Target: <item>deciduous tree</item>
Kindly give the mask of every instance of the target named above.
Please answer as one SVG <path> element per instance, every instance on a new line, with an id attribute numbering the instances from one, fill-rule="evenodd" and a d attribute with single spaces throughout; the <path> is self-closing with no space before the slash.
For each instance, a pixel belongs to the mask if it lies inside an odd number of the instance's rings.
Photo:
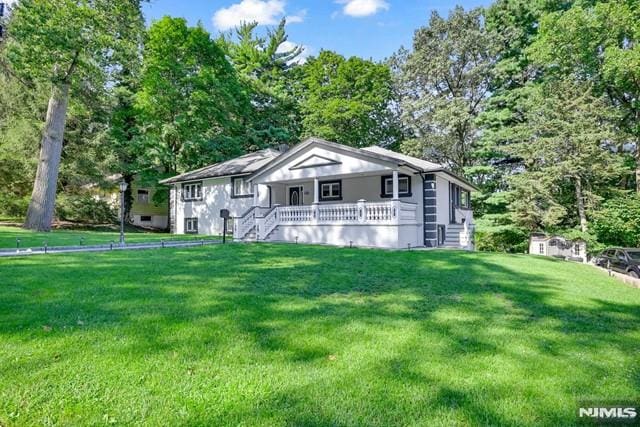
<path id="1" fill-rule="evenodd" d="M 243 153 L 244 149 L 242 136 L 244 132 L 243 121 L 249 109 L 248 97 L 233 68 L 227 60 L 222 50 L 201 26 L 189 27 L 184 19 L 165 17 L 153 23 L 148 32 L 144 50 L 144 58 L 140 86 L 135 103 L 141 125 L 137 142 L 137 156 L 142 168 L 148 171 L 157 171 L 155 178 L 174 174 L 233 157 Z"/>
<path id="2" fill-rule="evenodd" d="M 323 51 L 316 57 L 310 58 L 301 69 L 301 90 L 303 118 L 303 135 L 308 136 L 317 136 L 355 147 L 361 147 L 373 145 L 394 145 L 401 139 L 402 133 L 396 110 L 397 103 L 390 69 L 388 65 L 353 57 L 346 59 L 341 55 L 330 51 Z"/>
<path id="3" fill-rule="evenodd" d="M 136 0 L 111 1 L 107 0 L 45 0 L 22 0 L 14 6 L 8 28 L 6 45 L 3 51 L 3 62 L 21 81 L 50 85 L 50 92 L 48 106 L 40 147 L 40 153 L 31 200 L 24 227 L 36 230 L 49 230 L 54 214 L 57 184 L 70 97 L 93 96 L 107 87 L 111 72 L 117 65 L 115 52 L 125 49 L 131 28 L 130 22 L 138 20 L 140 15 L 140 2 Z"/>
<path id="4" fill-rule="evenodd" d="M 399 64 L 398 84 L 400 89 L 403 122 L 411 131 L 412 137 L 402 144 L 403 151 L 419 157 L 425 157 L 440 162 L 461 173 L 467 168 L 476 164 L 475 153 L 480 133 L 475 121 L 483 108 L 483 104 L 490 94 L 489 87 L 496 50 L 495 35 L 484 28 L 482 8 L 465 12 L 462 7 L 456 7 L 446 19 L 434 11 L 427 26 L 420 28 L 415 33 L 412 52 L 400 52 L 396 59 Z"/>

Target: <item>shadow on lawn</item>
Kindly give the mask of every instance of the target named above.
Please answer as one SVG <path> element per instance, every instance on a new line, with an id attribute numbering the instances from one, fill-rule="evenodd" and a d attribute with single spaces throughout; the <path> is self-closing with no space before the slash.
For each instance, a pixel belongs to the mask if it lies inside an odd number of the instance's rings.
<path id="1" fill-rule="evenodd" d="M 412 351 L 424 348 L 425 342 L 411 342 L 417 338 L 432 338 L 431 356 L 462 368 L 476 358 L 500 355 L 516 362 L 523 375 L 541 375 L 536 367 L 538 358 L 551 356 L 604 378 L 607 369 L 593 358 L 581 358 L 581 352 L 595 352 L 605 349 L 634 353 L 639 347 L 626 335 L 639 329 L 640 305 L 582 298 L 580 305 L 556 299 L 567 291 L 567 284 L 543 270 L 534 274 L 509 268 L 478 254 L 459 252 L 390 252 L 280 245 L 229 246 L 198 250 L 175 250 L 145 254 L 92 254 L 51 258 L 61 262 L 47 264 L 48 277 L 27 277 L 30 270 L 46 262 L 28 258 L 8 267 L 18 271 L 0 289 L 0 336 L 22 336 L 26 328 L 29 339 L 54 340 L 61 335 L 126 326 L 126 333 L 135 337 L 134 344 L 111 350 L 134 354 L 183 351 L 198 359 L 222 351 L 238 337 L 249 336 L 257 352 L 247 357 L 290 366 L 325 365 L 332 355 L 376 343 L 378 332 L 396 328 L 407 335 L 398 346 L 379 357 L 371 357 L 365 369 L 383 381 L 360 385 L 361 370 L 342 366 L 343 382 L 351 384 L 366 397 L 356 403 L 346 392 L 341 402 L 328 402 L 326 396 L 313 396 L 320 390 L 339 387 L 334 380 L 320 377 L 316 383 L 287 387 L 264 398 L 259 405 L 249 401 L 229 418 L 239 422 L 250 412 L 256 418 L 280 411 L 292 413 L 291 425 L 366 424 L 368 414 L 377 413 L 377 424 L 408 423 L 398 395 L 389 392 L 387 386 L 406 387 L 408 392 L 419 393 L 418 403 L 444 414 L 463 410 L 463 421 L 473 424 L 509 424 L 517 421 L 480 396 L 448 383 L 436 374 L 428 375 L 414 365 L 426 362 Z M 501 330 L 522 331 L 526 352 L 517 352 L 510 343 L 501 341 Z M 539 413 L 546 420 L 573 421 L 573 407 Z M 314 412 L 291 410 L 316 405 Z M 18 362 L 7 369 L 28 369 Z M 54 328 L 52 333 L 42 331 L 43 324 Z M 181 329 L 193 330 L 188 334 L 176 334 Z M 580 390 L 582 384 L 566 385 Z"/>

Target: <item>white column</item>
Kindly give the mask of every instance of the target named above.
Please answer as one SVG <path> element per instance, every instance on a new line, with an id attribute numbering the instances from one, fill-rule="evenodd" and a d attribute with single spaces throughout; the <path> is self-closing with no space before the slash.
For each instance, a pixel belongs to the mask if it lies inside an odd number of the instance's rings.
<path id="1" fill-rule="evenodd" d="M 317 178 L 318 177 L 314 178 L 314 197 L 313 202 L 314 204 L 318 204 L 319 203 L 320 187 L 319 183 L 319 179 Z"/>
<path id="2" fill-rule="evenodd" d="M 394 169 L 392 178 L 393 182 L 393 200 L 398 200 L 399 198 L 399 188 L 398 175 L 398 171 Z"/>
<path id="3" fill-rule="evenodd" d="M 258 184 L 254 184 L 253 188 L 254 194 L 253 206 L 259 206 L 259 193 L 260 185 Z"/>

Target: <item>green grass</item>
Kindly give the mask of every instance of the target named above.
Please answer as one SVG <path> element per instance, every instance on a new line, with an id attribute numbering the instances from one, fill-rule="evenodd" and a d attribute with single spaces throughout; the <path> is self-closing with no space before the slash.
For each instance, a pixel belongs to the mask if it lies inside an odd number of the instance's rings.
<path id="1" fill-rule="evenodd" d="M 628 287 L 587 266 L 531 256 L 441 251 L 400 252 L 293 245 L 256 244 L 91 254 L 56 255 L 0 260 L 0 425 L 58 424 L 63 425 L 295 425 L 575 425 L 576 408 L 581 399 L 631 400 L 640 398 L 640 290 Z"/>
<path id="2" fill-rule="evenodd" d="M 82 245 L 106 244 L 119 241 L 119 231 L 102 231 L 75 229 L 55 229 L 50 232 L 35 232 L 17 227 L 0 225 L 0 248 L 16 248 L 16 239 L 20 239 L 20 248 L 35 247 L 42 247 L 45 241 L 50 246 L 65 246 L 80 245 L 82 240 Z M 168 233 L 156 232 L 146 232 L 133 228 L 127 228 L 125 235 L 125 239 L 127 243 L 138 243 L 168 240 L 211 239 L 216 237 L 211 236 L 191 235 L 173 235 Z"/>

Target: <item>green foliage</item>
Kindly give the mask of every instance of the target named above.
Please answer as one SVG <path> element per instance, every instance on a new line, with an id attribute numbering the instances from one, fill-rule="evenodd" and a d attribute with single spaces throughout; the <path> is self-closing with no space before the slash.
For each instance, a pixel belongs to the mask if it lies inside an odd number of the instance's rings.
<path id="1" fill-rule="evenodd" d="M 628 194 L 624 196 L 611 199 L 603 203 L 602 207 L 594 213 L 593 230 L 599 241 L 605 244 L 615 246 L 640 247 L 640 196 L 633 194 Z"/>
<path id="2" fill-rule="evenodd" d="M 23 218 L 27 210 L 29 202 L 29 197 L 24 195 L 4 191 L 0 193 L 0 217 L 5 216 L 11 218 Z"/>
<path id="3" fill-rule="evenodd" d="M 25 214 L 27 207 L 24 202 L 32 187 L 36 164 L 38 143 L 41 133 L 41 122 L 38 118 L 42 113 L 39 107 L 45 103 L 39 91 L 25 91 L 23 85 L 16 79 L 0 71 L 0 214 L 15 216 L 21 216 Z"/>
<path id="4" fill-rule="evenodd" d="M 113 1 L 109 0 L 78 1 L 68 0 L 21 0 L 14 5 L 7 32 L 8 36 L 4 52 L 4 56 L 11 67 L 12 71 L 24 81 L 31 82 L 36 81 L 49 82 L 55 85 L 62 83 L 72 83 L 79 94 L 88 95 L 88 92 L 104 90 L 112 69 L 119 64 L 120 52 L 129 48 L 132 23 L 138 21 L 140 14 L 140 0 Z"/>
<path id="5" fill-rule="evenodd" d="M 569 80 L 559 80 L 536 86 L 528 99 L 523 123 L 515 127 L 518 140 L 510 146 L 510 152 L 521 159 L 526 169 L 521 173 L 514 175 L 511 182 L 515 196 L 510 206 L 516 217 L 516 224 L 531 230 L 564 224 L 571 226 L 578 222 L 586 228 L 586 212 L 595 208 L 600 201 L 603 189 L 621 176 L 622 172 L 620 158 L 614 155 L 609 143 L 613 137 L 612 123 L 615 115 L 603 99 L 591 96 L 591 87 Z"/>
<path id="6" fill-rule="evenodd" d="M 480 133 L 476 123 L 476 118 L 483 108 L 483 104 L 489 95 L 489 84 L 497 46 L 495 34 L 487 31 L 483 24 L 483 9 L 475 9 L 468 12 L 458 6 L 452 11 L 447 19 L 443 18 L 434 10 L 427 26 L 418 29 L 415 34 L 412 53 L 400 51 L 395 58 L 399 70 L 397 81 L 402 100 L 403 122 L 411 131 L 411 138 L 403 143 L 402 151 L 418 157 L 426 157 L 448 166 L 459 173 L 464 172 L 465 168 L 476 164 L 474 153 Z"/>
<path id="7" fill-rule="evenodd" d="M 513 225 L 496 226 L 486 227 L 478 220 L 475 233 L 475 248 L 480 251 L 518 253 L 525 253 L 528 248 L 528 240 L 529 236 L 526 231 Z"/>
<path id="8" fill-rule="evenodd" d="M 152 24 L 148 31 L 144 52 L 144 59 L 140 87 L 136 97 L 136 106 L 142 127 L 137 154 L 146 169 L 158 169 L 162 172 L 172 174 L 230 158 L 244 152 L 241 140 L 243 132 L 242 122 L 249 109 L 248 98 L 233 69 L 226 59 L 223 52 L 202 27 L 188 27 L 184 19 L 165 17 Z"/>
<path id="9" fill-rule="evenodd" d="M 91 224 L 104 224 L 116 222 L 117 217 L 117 212 L 110 204 L 103 200 L 98 199 L 89 194 L 61 194 L 58 198 L 56 208 L 56 215 L 60 220 Z"/>
<path id="10" fill-rule="evenodd" d="M 296 79 L 294 72 L 303 50 L 300 46 L 290 47 L 285 29 L 286 20 L 284 18 L 275 29 L 268 30 L 265 38 L 255 34 L 257 22 L 243 23 L 233 32 L 221 35 L 217 41 L 224 50 L 248 91 L 252 107 L 246 119 L 246 136 L 252 148 L 262 148 L 266 146 L 276 146 L 283 143 L 295 144 L 300 136 L 301 126 L 300 106 L 295 94 Z"/>
<path id="11" fill-rule="evenodd" d="M 637 0 L 612 0 L 614 1 L 575 2 L 568 10 L 546 14 L 540 21 L 540 36 L 530 48 L 531 54 L 545 69 L 549 73 L 574 76 L 578 79 L 590 82 L 596 96 L 605 95 L 611 104 L 619 110 L 618 123 L 620 130 L 616 138 L 620 145 L 621 150 L 629 148 L 628 142 L 636 146 L 633 154 L 636 160 L 635 171 L 636 190 L 640 193 L 640 101 L 640 20 L 640 6 Z M 633 182 L 633 174 L 629 173 L 626 183 L 630 186 Z"/>
<path id="12" fill-rule="evenodd" d="M 522 253 L 526 252 L 528 245 L 529 231 L 517 225 L 514 221 L 513 215 L 507 212 L 507 206 L 513 201 L 514 195 L 509 192 L 496 192 L 489 195 L 485 193 L 480 194 L 480 203 L 483 208 L 481 213 L 475 221 L 476 225 L 475 244 L 477 250 L 486 251 L 518 253 Z M 474 205 L 478 200 L 478 196 L 474 200 Z"/>
<path id="13" fill-rule="evenodd" d="M 347 59 L 336 53 L 329 51 L 323 51 L 316 57 L 310 58 L 301 68 L 301 88 L 303 120 L 303 135 L 320 137 L 354 147 L 364 147 L 374 145 L 390 146 L 395 144 L 400 140 L 402 133 L 397 114 L 393 107 L 396 101 L 390 69 L 386 64 L 381 64 L 355 57 Z"/>

